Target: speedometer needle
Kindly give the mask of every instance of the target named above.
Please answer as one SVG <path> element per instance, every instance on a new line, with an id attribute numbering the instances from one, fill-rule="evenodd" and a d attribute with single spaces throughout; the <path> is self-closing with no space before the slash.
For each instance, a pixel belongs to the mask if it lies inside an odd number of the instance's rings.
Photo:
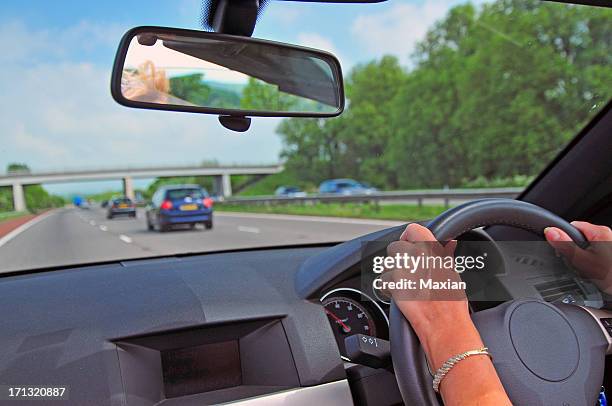
<path id="1" fill-rule="evenodd" d="M 344 323 L 342 319 L 341 319 L 337 316 L 328 310 L 326 308 L 326 313 L 332 317 L 337 323 L 341 325 L 344 333 L 350 333 L 351 329 L 351 327 Z"/>

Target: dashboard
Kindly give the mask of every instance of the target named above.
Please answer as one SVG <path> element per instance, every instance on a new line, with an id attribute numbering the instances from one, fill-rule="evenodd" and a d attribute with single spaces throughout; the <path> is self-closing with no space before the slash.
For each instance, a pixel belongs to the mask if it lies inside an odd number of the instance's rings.
<path id="1" fill-rule="evenodd" d="M 360 272 L 365 259 L 381 251 L 401 233 L 403 227 L 394 227 L 334 246 L 263 249 L 135 260 L 0 276 L 0 306 L 3 310 L 3 332 L 0 336 L 0 380 L 4 385 L 25 386 L 38 383 L 69 388 L 69 398 L 64 404 L 137 406 L 214 404 L 232 402 L 239 405 L 312 404 L 396 405 L 401 399 L 393 373 L 387 368 L 372 368 L 357 364 L 345 355 L 344 339 L 358 333 L 386 340 L 389 336 L 389 303 Z M 517 252 L 500 252 L 498 259 L 513 271 L 496 272 L 494 268 L 483 289 L 472 292 L 471 305 L 479 308 L 496 305 L 486 293 L 493 287 L 509 297 L 531 297 L 602 305 L 601 294 L 587 281 L 583 281 L 552 254 L 526 260 Z"/>
<path id="2" fill-rule="evenodd" d="M 594 283 L 579 276 L 575 270 L 555 254 L 545 242 L 494 242 L 484 230 L 475 230 L 467 233 L 460 238 L 457 250 L 457 255 L 477 255 L 487 250 L 489 256 L 488 267 L 475 276 L 466 272 L 462 274 L 462 279 L 467 281 L 469 305 L 472 311 L 483 310 L 514 298 L 535 298 L 558 304 L 571 304 L 599 308 L 604 305 L 602 294 Z M 368 277 L 366 262 L 371 259 L 372 253 L 361 257 L 359 262 L 344 271 L 348 278 L 333 285 L 324 291 L 320 298 L 343 360 L 350 362 L 345 349 L 345 339 L 352 335 L 361 334 L 388 340 L 389 334 L 389 316 L 390 302 L 387 296 L 372 286 L 373 277 Z M 376 254 L 384 254 L 384 250 L 379 250 Z"/>
<path id="3" fill-rule="evenodd" d="M 346 361 L 351 361 L 347 354 L 345 346 L 345 338 L 355 334 L 361 334 L 388 340 L 389 336 L 389 304 L 374 298 L 372 292 L 365 293 L 357 288 L 345 286 L 330 290 L 321 297 L 321 301 L 328 319 L 342 358 Z"/>

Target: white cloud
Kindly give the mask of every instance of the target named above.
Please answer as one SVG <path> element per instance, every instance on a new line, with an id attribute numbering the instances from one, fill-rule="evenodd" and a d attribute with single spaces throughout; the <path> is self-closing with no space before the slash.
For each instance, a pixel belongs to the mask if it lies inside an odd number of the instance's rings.
<path id="1" fill-rule="evenodd" d="M 116 47 L 122 35 L 126 30 L 118 24 L 103 24 L 93 23 L 86 20 L 81 21 L 72 26 L 61 29 L 52 29 L 30 30 L 23 21 L 14 20 L 0 24 L 0 38 L 10 38 L 10 41 L 0 41 L 0 61 L 13 64 L 20 63 L 33 64 L 31 63 L 57 58 L 67 59 L 69 55 L 79 52 L 94 52 L 103 47 Z"/>
<path id="2" fill-rule="evenodd" d="M 352 62 L 348 58 L 338 51 L 332 40 L 324 36 L 317 33 L 309 32 L 303 32 L 298 34 L 297 39 L 297 44 L 300 45 L 313 48 L 318 49 L 329 52 L 335 55 L 339 60 L 344 71 L 352 66 Z"/>
<path id="3" fill-rule="evenodd" d="M 286 26 L 293 25 L 300 17 L 304 18 L 305 10 L 304 8 L 299 8 L 294 4 L 286 5 L 281 2 L 270 2 L 266 7 L 265 11 L 266 21 L 272 19 Z"/>
<path id="4" fill-rule="evenodd" d="M 3 62 L 3 73 L 0 77 L 0 87 L 3 91 L 0 100 L 0 174 L 9 162 L 24 162 L 37 170 L 58 170 L 70 168 L 197 164 L 206 159 L 215 159 L 222 163 L 269 163 L 277 161 L 281 143 L 274 131 L 279 119 L 253 119 L 252 127 L 247 133 L 238 134 L 222 128 L 215 116 L 131 109 L 118 105 L 111 97 L 109 87 L 112 59 L 102 63 L 78 55 L 89 55 L 87 50 L 65 59 L 62 54 L 78 43 L 98 43 L 107 39 L 104 28 L 82 22 L 57 33 L 29 29 L 21 22 L 12 23 L 18 35 L 3 36 L 4 29 L 0 28 L 0 36 L 12 39 L 4 42 L 0 52 L 19 53 L 19 58 L 6 58 Z M 41 58 L 39 52 L 54 52 L 53 58 Z M 114 38 L 111 46 L 116 46 L 119 38 Z"/>
<path id="5" fill-rule="evenodd" d="M 69 158 L 69 151 L 64 147 L 55 143 L 51 142 L 47 138 L 34 136 L 26 132 L 25 127 L 21 124 L 17 124 L 13 131 L 13 140 L 16 147 L 27 150 L 32 156 L 42 158 L 50 158 L 59 161 Z"/>
<path id="6" fill-rule="evenodd" d="M 333 53 L 338 53 L 334 46 L 331 40 L 319 34 L 315 33 L 300 33 L 297 38 L 298 44 L 305 46 L 324 50 Z"/>
<path id="7" fill-rule="evenodd" d="M 417 42 L 423 39 L 427 31 L 435 21 L 443 18 L 451 7 L 463 2 L 459 0 L 428 0 L 415 3 L 400 2 L 381 12 L 358 16 L 354 21 L 351 28 L 352 33 L 365 47 L 367 51 L 377 57 L 386 54 L 394 54 L 399 56 L 402 61 L 406 62 L 413 51 Z"/>

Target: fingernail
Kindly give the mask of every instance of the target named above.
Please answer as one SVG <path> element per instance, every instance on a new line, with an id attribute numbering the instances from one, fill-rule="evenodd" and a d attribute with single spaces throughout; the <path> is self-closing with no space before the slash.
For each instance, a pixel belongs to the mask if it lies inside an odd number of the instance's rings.
<path id="1" fill-rule="evenodd" d="M 545 235 L 549 237 L 550 240 L 556 241 L 560 239 L 560 234 L 555 229 L 548 227 L 544 229 L 544 231 Z"/>

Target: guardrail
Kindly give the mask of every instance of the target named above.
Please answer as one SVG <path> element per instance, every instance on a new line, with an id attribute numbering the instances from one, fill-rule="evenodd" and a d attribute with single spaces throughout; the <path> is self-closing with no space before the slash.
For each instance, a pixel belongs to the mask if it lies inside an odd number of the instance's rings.
<path id="1" fill-rule="evenodd" d="M 268 205 L 279 204 L 333 203 L 370 203 L 377 204 L 390 201 L 399 202 L 403 201 L 410 202 L 415 202 L 420 206 L 427 200 L 443 200 L 446 207 L 450 207 L 450 202 L 454 200 L 472 200 L 484 198 L 514 198 L 522 192 L 523 188 L 488 188 L 486 189 L 447 189 L 425 190 L 398 191 L 378 192 L 367 194 L 352 194 L 348 195 L 336 194 L 312 194 L 305 196 L 269 196 L 235 197 L 223 199 L 220 203 L 235 204 L 264 204 Z"/>

